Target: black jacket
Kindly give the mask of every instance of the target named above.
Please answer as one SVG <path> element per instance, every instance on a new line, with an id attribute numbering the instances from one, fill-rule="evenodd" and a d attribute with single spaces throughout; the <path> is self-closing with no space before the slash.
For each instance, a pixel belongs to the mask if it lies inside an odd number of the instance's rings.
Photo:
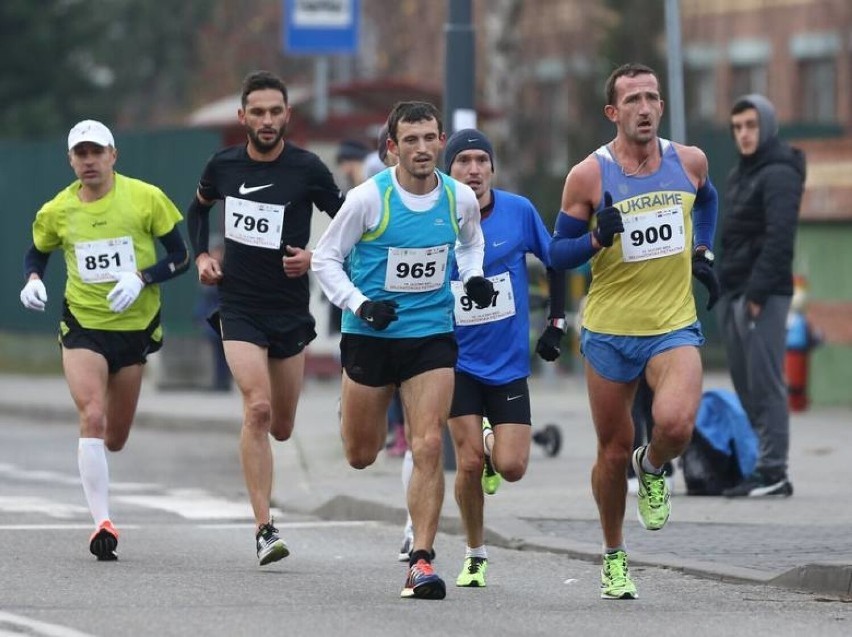
<path id="1" fill-rule="evenodd" d="M 793 295 L 792 269 L 796 230 L 805 177 L 805 158 L 801 151 L 791 147 L 772 134 L 752 156 L 742 156 L 728 178 L 722 224 L 719 272 L 723 293 L 738 296 L 744 294 L 747 300 L 763 305 L 768 295 Z"/>

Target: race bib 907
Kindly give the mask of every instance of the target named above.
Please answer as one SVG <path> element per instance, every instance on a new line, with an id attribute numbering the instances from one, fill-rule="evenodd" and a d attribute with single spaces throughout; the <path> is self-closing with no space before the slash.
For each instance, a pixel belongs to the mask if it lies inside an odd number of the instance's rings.
<path id="1" fill-rule="evenodd" d="M 452 281 L 451 286 L 455 300 L 454 309 L 455 323 L 460 326 L 475 325 L 497 321 L 513 316 L 516 312 L 510 276 L 507 272 L 501 274 L 487 277 L 492 283 L 494 287 L 494 293 L 491 303 L 484 307 L 479 307 L 466 295 L 462 281 Z"/>

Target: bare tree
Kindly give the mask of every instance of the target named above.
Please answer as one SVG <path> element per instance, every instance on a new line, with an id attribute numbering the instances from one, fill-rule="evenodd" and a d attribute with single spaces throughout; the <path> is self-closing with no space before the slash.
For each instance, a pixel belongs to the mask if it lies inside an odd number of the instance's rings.
<path id="1" fill-rule="evenodd" d="M 507 156 L 513 129 L 518 129 L 520 123 L 516 121 L 520 114 L 518 109 L 513 107 L 517 104 L 520 87 L 519 74 L 512 70 L 519 68 L 520 62 L 519 56 L 521 39 L 521 31 L 517 28 L 523 12 L 523 0 L 490 0 L 487 4 L 484 20 L 485 59 L 480 68 L 484 69 L 482 86 L 485 105 L 498 113 L 498 117 L 488 130 L 498 157 Z M 516 162 L 501 163 L 500 176 L 501 185 L 510 190 L 517 190 L 519 182 Z"/>

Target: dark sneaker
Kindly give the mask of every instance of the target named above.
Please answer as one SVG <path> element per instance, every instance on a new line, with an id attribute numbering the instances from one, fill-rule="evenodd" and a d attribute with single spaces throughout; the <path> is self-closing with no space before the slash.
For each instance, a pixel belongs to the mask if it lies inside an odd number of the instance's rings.
<path id="1" fill-rule="evenodd" d="M 90 538 L 90 552 L 97 557 L 98 561 L 114 561 L 118 559 L 115 550 L 117 547 L 119 533 L 110 520 L 105 520 L 100 525 Z"/>
<path id="2" fill-rule="evenodd" d="M 278 531 L 273 525 L 272 519 L 270 522 L 261 526 L 256 534 L 257 554 L 260 566 L 281 560 L 289 555 L 289 550 L 282 538 L 279 536 Z"/>
<path id="3" fill-rule="evenodd" d="M 440 600 L 445 598 L 446 590 L 444 581 L 435 573 L 431 564 L 421 559 L 417 563 L 410 567 L 405 584 L 400 596 L 403 598 L 410 598 Z"/>
<path id="4" fill-rule="evenodd" d="M 793 495 L 793 487 L 787 476 L 783 474 L 775 476 L 764 474 L 759 471 L 755 472 L 736 485 L 723 491 L 722 495 L 729 498 L 738 497 L 751 497 L 774 496 L 787 497 Z"/>

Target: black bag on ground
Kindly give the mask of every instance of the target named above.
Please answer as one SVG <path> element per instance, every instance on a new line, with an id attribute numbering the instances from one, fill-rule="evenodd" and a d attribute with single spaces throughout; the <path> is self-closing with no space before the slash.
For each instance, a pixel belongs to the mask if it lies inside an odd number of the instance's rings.
<path id="1" fill-rule="evenodd" d="M 688 495 L 720 495 L 724 489 L 734 486 L 753 471 L 757 460 L 757 439 L 737 396 L 732 390 L 717 389 L 704 391 L 696 418 L 692 441 L 682 455 L 680 460 Z"/>
<path id="2" fill-rule="evenodd" d="M 721 495 L 722 491 L 739 483 L 742 479 L 736 455 L 733 451 L 727 454 L 714 448 L 696 428 L 690 443 L 681 456 L 680 462 L 688 495 Z"/>

